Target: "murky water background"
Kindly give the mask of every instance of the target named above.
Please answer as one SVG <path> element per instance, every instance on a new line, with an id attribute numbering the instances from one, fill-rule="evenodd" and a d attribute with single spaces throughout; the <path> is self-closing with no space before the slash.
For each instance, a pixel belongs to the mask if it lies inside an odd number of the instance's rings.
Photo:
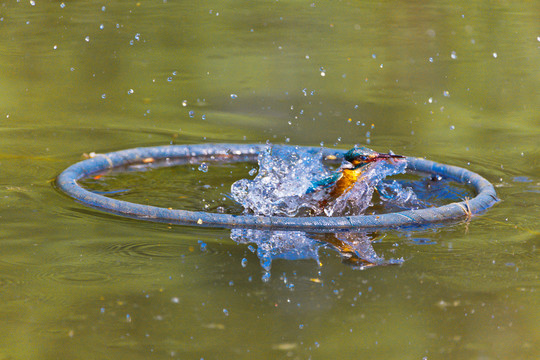
<path id="1" fill-rule="evenodd" d="M 128 358 L 132 359 L 299 358 L 360 357 L 394 359 L 535 359 L 540 357 L 539 234 L 539 124 L 540 39 L 538 2 L 433 1 L 429 2 L 199 1 L 126 1 L 3 1 L 0 5 L 0 242 L 0 359 Z M 139 146 L 217 142 L 265 142 L 350 147 L 356 143 L 469 168 L 495 183 L 501 203 L 470 222 L 416 231 L 383 231 L 373 234 L 375 252 L 386 258 L 403 258 L 404 264 L 354 270 L 332 248 L 320 248 L 318 260 L 273 260 L 270 280 L 263 282 L 264 269 L 248 245 L 232 241 L 230 230 L 170 226 L 126 219 L 88 209 L 54 190 L 50 180 L 85 153 L 110 151 Z M 228 182 L 247 176 L 252 164 L 226 172 L 210 168 L 204 173 L 195 169 L 170 170 L 170 184 L 165 177 L 139 173 L 125 182 L 147 181 L 164 207 L 169 202 L 203 208 L 200 179 Z"/>

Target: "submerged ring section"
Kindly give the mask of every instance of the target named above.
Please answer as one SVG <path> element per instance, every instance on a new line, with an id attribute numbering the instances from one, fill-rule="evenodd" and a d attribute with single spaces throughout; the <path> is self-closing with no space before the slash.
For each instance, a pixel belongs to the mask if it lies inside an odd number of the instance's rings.
<path id="1" fill-rule="evenodd" d="M 98 154 L 91 158 L 74 164 L 61 173 L 56 180 L 57 186 L 68 195 L 84 205 L 111 213 L 138 219 L 187 225 L 221 227 L 265 228 L 324 231 L 385 228 L 418 226 L 469 217 L 473 214 L 485 211 L 498 201 L 493 185 L 480 175 L 462 168 L 438 163 L 419 158 L 407 157 L 408 169 L 442 176 L 474 187 L 477 194 L 474 198 L 438 207 L 374 215 L 362 215 L 335 217 L 293 217 L 238 215 L 181 210 L 138 204 L 106 197 L 82 188 L 77 181 L 91 175 L 118 167 L 144 163 L 150 161 L 164 161 L 165 166 L 213 161 L 240 162 L 256 160 L 259 153 L 265 149 L 267 145 L 255 144 L 200 144 L 198 145 L 177 145 L 135 148 L 103 154 Z M 340 159 L 346 151 L 323 148 L 323 156 L 333 155 Z M 313 147 L 302 147 L 315 152 L 321 149 Z"/>

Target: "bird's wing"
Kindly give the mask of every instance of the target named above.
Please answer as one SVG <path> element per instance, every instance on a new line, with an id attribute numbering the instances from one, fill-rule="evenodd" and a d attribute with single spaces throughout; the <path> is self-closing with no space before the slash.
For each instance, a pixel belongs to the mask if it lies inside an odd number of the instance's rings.
<path id="1" fill-rule="evenodd" d="M 320 180 L 314 181 L 311 186 L 307 189 L 306 194 L 312 193 L 318 190 L 320 190 L 331 187 L 337 181 L 342 177 L 342 173 L 340 172 L 336 172 L 331 175 L 327 177 Z"/>

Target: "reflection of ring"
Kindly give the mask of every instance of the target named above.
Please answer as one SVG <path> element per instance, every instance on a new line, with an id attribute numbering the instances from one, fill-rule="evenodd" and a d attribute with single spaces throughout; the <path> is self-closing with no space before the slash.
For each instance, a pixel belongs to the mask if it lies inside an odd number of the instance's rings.
<path id="1" fill-rule="evenodd" d="M 177 210 L 138 204 L 109 198 L 84 189 L 76 181 L 90 175 L 117 167 L 145 163 L 149 161 L 163 162 L 164 166 L 213 161 L 239 162 L 244 161 L 256 161 L 258 153 L 264 150 L 267 145 L 227 144 L 201 144 L 199 145 L 180 145 L 137 148 L 97 155 L 91 158 L 72 165 L 59 175 L 56 182 L 57 186 L 67 194 L 85 205 L 112 213 L 139 219 L 178 224 L 224 227 L 274 228 L 319 231 L 349 230 L 361 228 L 366 229 L 415 226 L 465 218 L 488 209 L 497 201 L 496 193 L 491 183 L 479 175 L 463 168 L 441 164 L 417 158 L 407 157 L 408 169 L 442 176 L 474 187 L 477 193 L 476 197 L 462 202 L 449 204 L 438 207 L 374 215 L 361 215 L 337 217 L 291 217 L 238 215 Z M 333 154 L 340 159 L 346 151 L 333 149 L 323 149 L 323 155 L 331 158 Z M 317 152 L 321 148 L 305 148 Z"/>

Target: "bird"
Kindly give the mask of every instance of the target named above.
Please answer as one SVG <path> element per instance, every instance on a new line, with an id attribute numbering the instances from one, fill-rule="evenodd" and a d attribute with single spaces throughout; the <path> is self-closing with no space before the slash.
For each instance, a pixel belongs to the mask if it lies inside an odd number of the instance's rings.
<path id="1" fill-rule="evenodd" d="M 319 207 L 323 208 L 329 203 L 350 191 L 357 182 L 363 178 L 363 175 L 371 166 L 380 161 L 388 161 L 394 159 L 406 158 L 405 156 L 385 153 L 380 153 L 365 147 L 355 147 L 345 153 L 343 158 L 343 162 L 339 168 L 329 176 L 313 182 L 311 186 L 307 189 L 306 194 L 309 194 L 321 191 L 325 191 L 325 195 L 319 202 Z"/>

